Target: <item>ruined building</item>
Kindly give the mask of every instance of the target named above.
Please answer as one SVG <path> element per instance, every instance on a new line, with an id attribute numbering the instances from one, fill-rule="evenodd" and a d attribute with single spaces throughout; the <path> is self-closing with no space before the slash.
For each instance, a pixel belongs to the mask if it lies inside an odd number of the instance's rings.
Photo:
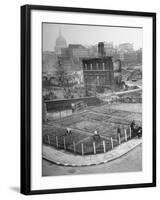
<path id="1" fill-rule="evenodd" d="M 106 54 L 103 42 L 99 42 L 98 45 L 98 57 L 91 58 L 87 58 L 82 60 L 83 64 L 83 68 L 84 84 L 85 88 L 91 90 L 93 89 L 100 92 L 104 92 L 105 89 L 111 89 L 113 90 L 119 88 L 121 85 L 121 62 L 118 58 L 118 60 L 114 60 L 114 63 L 111 56 L 106 56 Z"/>
<path id="2" fill-rule="evenodd" d="M 101 92 L 103 92 L 105 88 L 113 88 L 114 84 L 114 71 L 113 66 L 112 57 L 108 56 L 105 56 L 104 45 L 104 44 L 105 43 L 102 42 L 98 43 L 98 57 L 91 58 L 87 58 L 82 60 L 83 64 L 83 68 L 84 82 L 85 88 L 90 90 L 91 89 L 95 89 Z"/>

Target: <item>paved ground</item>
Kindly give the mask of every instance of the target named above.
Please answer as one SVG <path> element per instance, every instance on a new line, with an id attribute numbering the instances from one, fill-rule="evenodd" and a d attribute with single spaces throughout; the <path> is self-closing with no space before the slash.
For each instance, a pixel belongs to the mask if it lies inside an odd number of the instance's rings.
<path id="1" fill-rule="evenodd" d="M 95 165 L 108 162 L 118 158 L 123 155 L 130 151 L 142 143 L 142 140 L 137 138 L 135 138 L 123 143 L 120 145 L 105 153 L 102 153 L 82 156 L 80 155 L 76 155 L 68 152 L 64 150 L 59 150 L 53 147 L 49 146 L 43 145 L 43 158 L 57 164 L 68 166 L 84 166 Z"/>
<path id="2" fill-rule="evenodd" d="M 93 166 L 77 167 L 62 166 L 54 164 L 45 160 L 42 161 L 42 166 L 43 164 L 42 171 L 42 175 L 45 176 L 49 176 L 68 175 L 84 174 L 97 173 L 107 173 L 126 172 L 131 172 L 142 171 L 142 145 L 140 145 L 128 153 L 121 157 L 117 159 L 107 163 Z"/>

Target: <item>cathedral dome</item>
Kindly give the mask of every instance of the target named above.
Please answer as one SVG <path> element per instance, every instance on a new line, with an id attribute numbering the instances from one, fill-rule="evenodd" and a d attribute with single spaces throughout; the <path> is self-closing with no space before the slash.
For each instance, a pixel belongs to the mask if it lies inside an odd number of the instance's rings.
<path id="1" fill-rule="evenodd" d="M 67 43 L 64 37 L 62 36 L 61 31 L 59 31 L 59 35 L 55 42 L 55 51 L 57 54 L 61 54 L 61 50 L 62 48 L 66 48 L 67 47 Z"/>
<path id="2" fill-rule="evenodd" d="M 61 34 L 61 32 L 59 32 L 59 35 L 57 39 L 56 40 L 56 44 L 54 45 L 59 46 L 67 46 L 67 43 L 65 39 Z"/>

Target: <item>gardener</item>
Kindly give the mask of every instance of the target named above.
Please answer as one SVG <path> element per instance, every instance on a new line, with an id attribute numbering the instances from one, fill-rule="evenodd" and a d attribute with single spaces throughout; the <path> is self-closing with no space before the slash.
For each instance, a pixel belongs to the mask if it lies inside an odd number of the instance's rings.
<path id="1" fill-rule="evenodd" d="M 68 135 L 72 134 L 71 129 L 67 127 L 67 130 L 66 135 Z"/>
<path id="2" fill-rule="evenodd" d="M 99 139 L 100 139 L 100 135 L 98 133 L 96 129 L 94 132 L 94 137 L 93 135 L 94 140 Z"/>
<path id="3" fill-rule="evenodd" d="M 121 137 L 121 132 L 120 125 L 117 129 L 117 136 L 118 138 Z"/>
<path id="4" fill-rule="evenodd" d="M 137 135 L 139 139 L 140 138 L 142 137 L 142 128 L 140 123 L 138 123 L 138 124 L 135 131 L 136 131 L 136 137 Z"/>
<path id="5" fill-rule="evenodd" d="M 130 125 L 132 136 L 133 138 L 135 136 L 136 128 L 135 120 L 134 119 Z"/>

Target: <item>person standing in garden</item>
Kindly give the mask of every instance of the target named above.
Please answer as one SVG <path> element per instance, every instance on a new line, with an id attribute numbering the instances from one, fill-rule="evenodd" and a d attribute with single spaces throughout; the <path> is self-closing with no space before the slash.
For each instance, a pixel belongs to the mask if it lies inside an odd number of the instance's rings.
<path id="1" fill-rule="evenodd" d="M 133 120 L 130 125 L 132 136 L 133 138 L 135 136 L 135 132 L 136 128 L 135 120 Z"/>
<path id="2" fill-rule="evenodd" d="M 117 129 L 117 136 L 118 138 L 121 137 L 121 130 L 120 125 Z"/>

